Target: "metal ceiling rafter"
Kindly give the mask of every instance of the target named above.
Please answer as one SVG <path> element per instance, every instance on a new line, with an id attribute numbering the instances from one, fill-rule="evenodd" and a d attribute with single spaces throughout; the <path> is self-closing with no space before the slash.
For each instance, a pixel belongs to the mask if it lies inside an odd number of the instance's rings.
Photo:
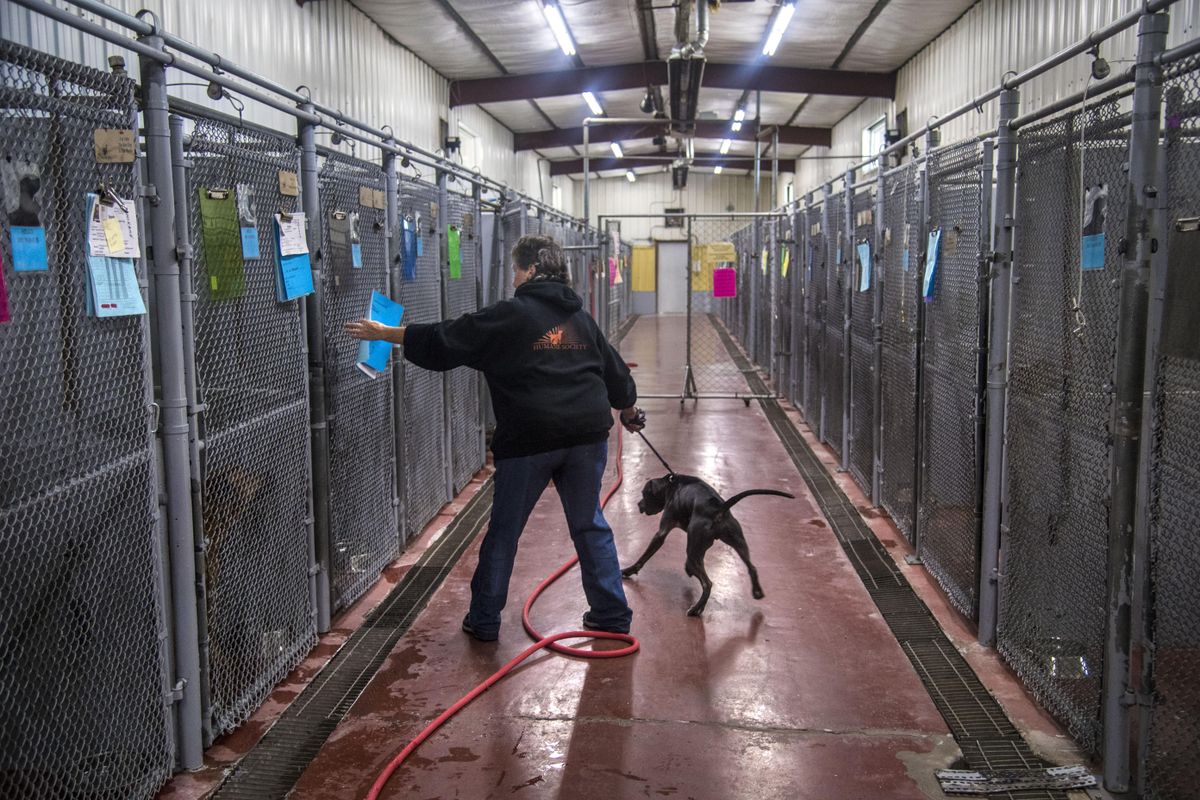
<path id="1" fill-rule="evenodd" d="M 589 159 L 589 170 L 593 173 L 604 171 L 623 171 L 636 168 L 671 166 L 672 161 L 671 157 L 626 155 L 622 158 L 604 157 Z M 701 168 L 719 165 L 728 169 L 754 169 L 754 158 L 724 155 L 714 152 L 697 152 L 691 166 Z M 582 174 L 584 170 L 583 159 L 550 161 L 551 176 Z M 790 160 L 780 160 L 779 169 L 783 172 L 795 172 L 795 161 Z"/>
<path id="2" fill-rule="evenodd" d="M 455 106 L 577 94 L 585 90 L 596 92 L 622 89 L 643 88 L 648 84 L 661 85 L 667 82 L 666 62 L 658 61 L 596 67 L 521 75 L 452 81 L 450 89 L 450 105 Z M 708 64 L 704 68 L 704 87 L 720 89 L 740 89 L 858 97 L 877 97 L 895 99 L 896 73 L 863 72 L 778 66 L 759 64 Z"/>
<path id="3" fill-rule="evenodd" d="M 659 135 L 667 135 L 668 120 L 648 120 L 643 124 L 636 123 L 598 126 L 590 131 L 589 142 L 594 144 L 614 141 L 652 138 Z M 514 134 L 514 149 L 518 151 L 545 148 L 571 146 L 582 143 L 583 129 L 580 127 L 518 133 Z M 829 147 L 831 143 L 832 129 L 822 127 L 794 127 L 780 126 L 780 144 L 792 144 Z M 729 121 L 714 120 L 697 120 L 695 137 L 702 139 L 731 139 L 735 141 L 754 141 L 754 128 L 748 124 L 736 133 L 731 131 Z"/>

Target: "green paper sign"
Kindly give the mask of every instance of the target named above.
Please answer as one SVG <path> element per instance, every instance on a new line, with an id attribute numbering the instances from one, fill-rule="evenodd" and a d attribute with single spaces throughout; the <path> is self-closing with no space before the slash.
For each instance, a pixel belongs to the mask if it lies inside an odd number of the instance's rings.
<path id="1" fill-rule="evenodd" d="M 461 260 L 460 237 L 460 230 L 455 226 L 451 225 L 448 229 L 449 277 L 452 279 L 460 279 L 462 263 Z"/>
<path id="2" fill-rule="evenodd" d="M 244 262 L 240 227 L 235 196 L 232 191 L 209 189 L 201 186 L 198 190 L 202 226 L 203 262 L 211 297 L 215 299 L 227 300 L 242 297 L 246 292 Z"/>

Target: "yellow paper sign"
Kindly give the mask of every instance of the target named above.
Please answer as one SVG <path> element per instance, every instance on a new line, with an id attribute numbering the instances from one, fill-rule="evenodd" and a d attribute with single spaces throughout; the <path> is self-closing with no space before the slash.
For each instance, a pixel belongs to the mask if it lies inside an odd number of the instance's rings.
<path id="1" fill-rule="evenodd" d="M 108 217 L 103 220 L 103 226 L 107 247 L 109 253 L 118 253 L 125 250 L 125 244 L 118 220 L 112 217 Z"/>
<path id="2" fill-rule="evenodd" d="M 782 250 L 781 265 L 781 269 L 782 277 L 786 278 L 789 270 L 790 262 L 790 249 L 785 246 Z"/>
<path id="3" fill-rule="evenodd" d="M 766 276 L 768 267 L 767 265 L 768 259 L 768 252 L 766 248 L 763 248 L 761 255 L 760 265 L 762 273 Z"/>

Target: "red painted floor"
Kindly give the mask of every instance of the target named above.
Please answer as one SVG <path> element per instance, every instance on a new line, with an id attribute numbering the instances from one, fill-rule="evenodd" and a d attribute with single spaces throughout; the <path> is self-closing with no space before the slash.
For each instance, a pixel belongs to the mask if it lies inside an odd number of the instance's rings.
<path id="1" fill-rule="evenodd" d="M 676 471 L 699 475 L 727 496 L 747 488 L 780 488 L 797 498 L 751 497 L 736 507 L 767 597 L 754 601 L 745 569 L 731 550 L 717 543 L 705 562 L 715 585 L 703 618 L 688 618 L 684 611 L 698 595 L 698 583 L 683 573 L 684 533 L 677 530 L 639 575 L 625 583 L 643 651 L 625 659 L 591 661 L 539 654 L 444 726 L 393 777 L 384 796 L 394 798 L 787 798 L 939 798 L 933 772 L 958 758 L 957 747 L 756 404 L 748 408 L 739 400 L 706 400 L 681 406 L 677 400 L 647 400 L 647 435 Z M 479 644 L 459 631 L 479 541 L 460 562 L 298 783 L 293 798 L 363 798 L 378 772 L 426 723 L 530 643 L 520 624 L 520 608 L 534 585 L 573 554 L 557 498 L 551 489 L 537 507 L 522 540 L 500 642 Z M 905 567 L 908 577 L 1036 748 L 1060 763 L 1079 760 L 1062 733 L 1028 698 L 994 654 L 972 645 L 971 629 L 947 604 L 920 567 Z M 625 481 L 607 510 L 624 564 L 638 557 L 658 522 L 636 512 L 641 484 L 665 471 L 639 438 L 625 440 Z M 622 346 L 642 386 L 667 389 L 682 372 L 683 317 L 640 319 Z M 585 606 L 576 571 L 569 573 L 545 594 L 534 611 L 535 624 L 546 633 L 577 628 Z M 844 487 L 899 562 L 907 550 L 903 539 L 846 479 Z"/>

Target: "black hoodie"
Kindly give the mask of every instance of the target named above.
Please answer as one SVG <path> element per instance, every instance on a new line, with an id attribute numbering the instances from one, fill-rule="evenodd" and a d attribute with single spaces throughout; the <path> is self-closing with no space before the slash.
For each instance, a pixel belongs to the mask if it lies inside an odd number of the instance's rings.
<path id="1" fill-rule="evenodd" d="M 611 408 L 628 408 L 636 403 L 636 388 L 627 366 L 583 308 L 581 298 L 564 283 L 546 280 L 529 281 L 518 287 L 513 298 L 452 320 L 406 326 L 404 357 L 421 368 L 442 371 L 464 366 L 482 371 L 488 383 L 497 424 L 491 448 L 496 459 L 528 455 L 605 440 L 613 423 Z"/>

